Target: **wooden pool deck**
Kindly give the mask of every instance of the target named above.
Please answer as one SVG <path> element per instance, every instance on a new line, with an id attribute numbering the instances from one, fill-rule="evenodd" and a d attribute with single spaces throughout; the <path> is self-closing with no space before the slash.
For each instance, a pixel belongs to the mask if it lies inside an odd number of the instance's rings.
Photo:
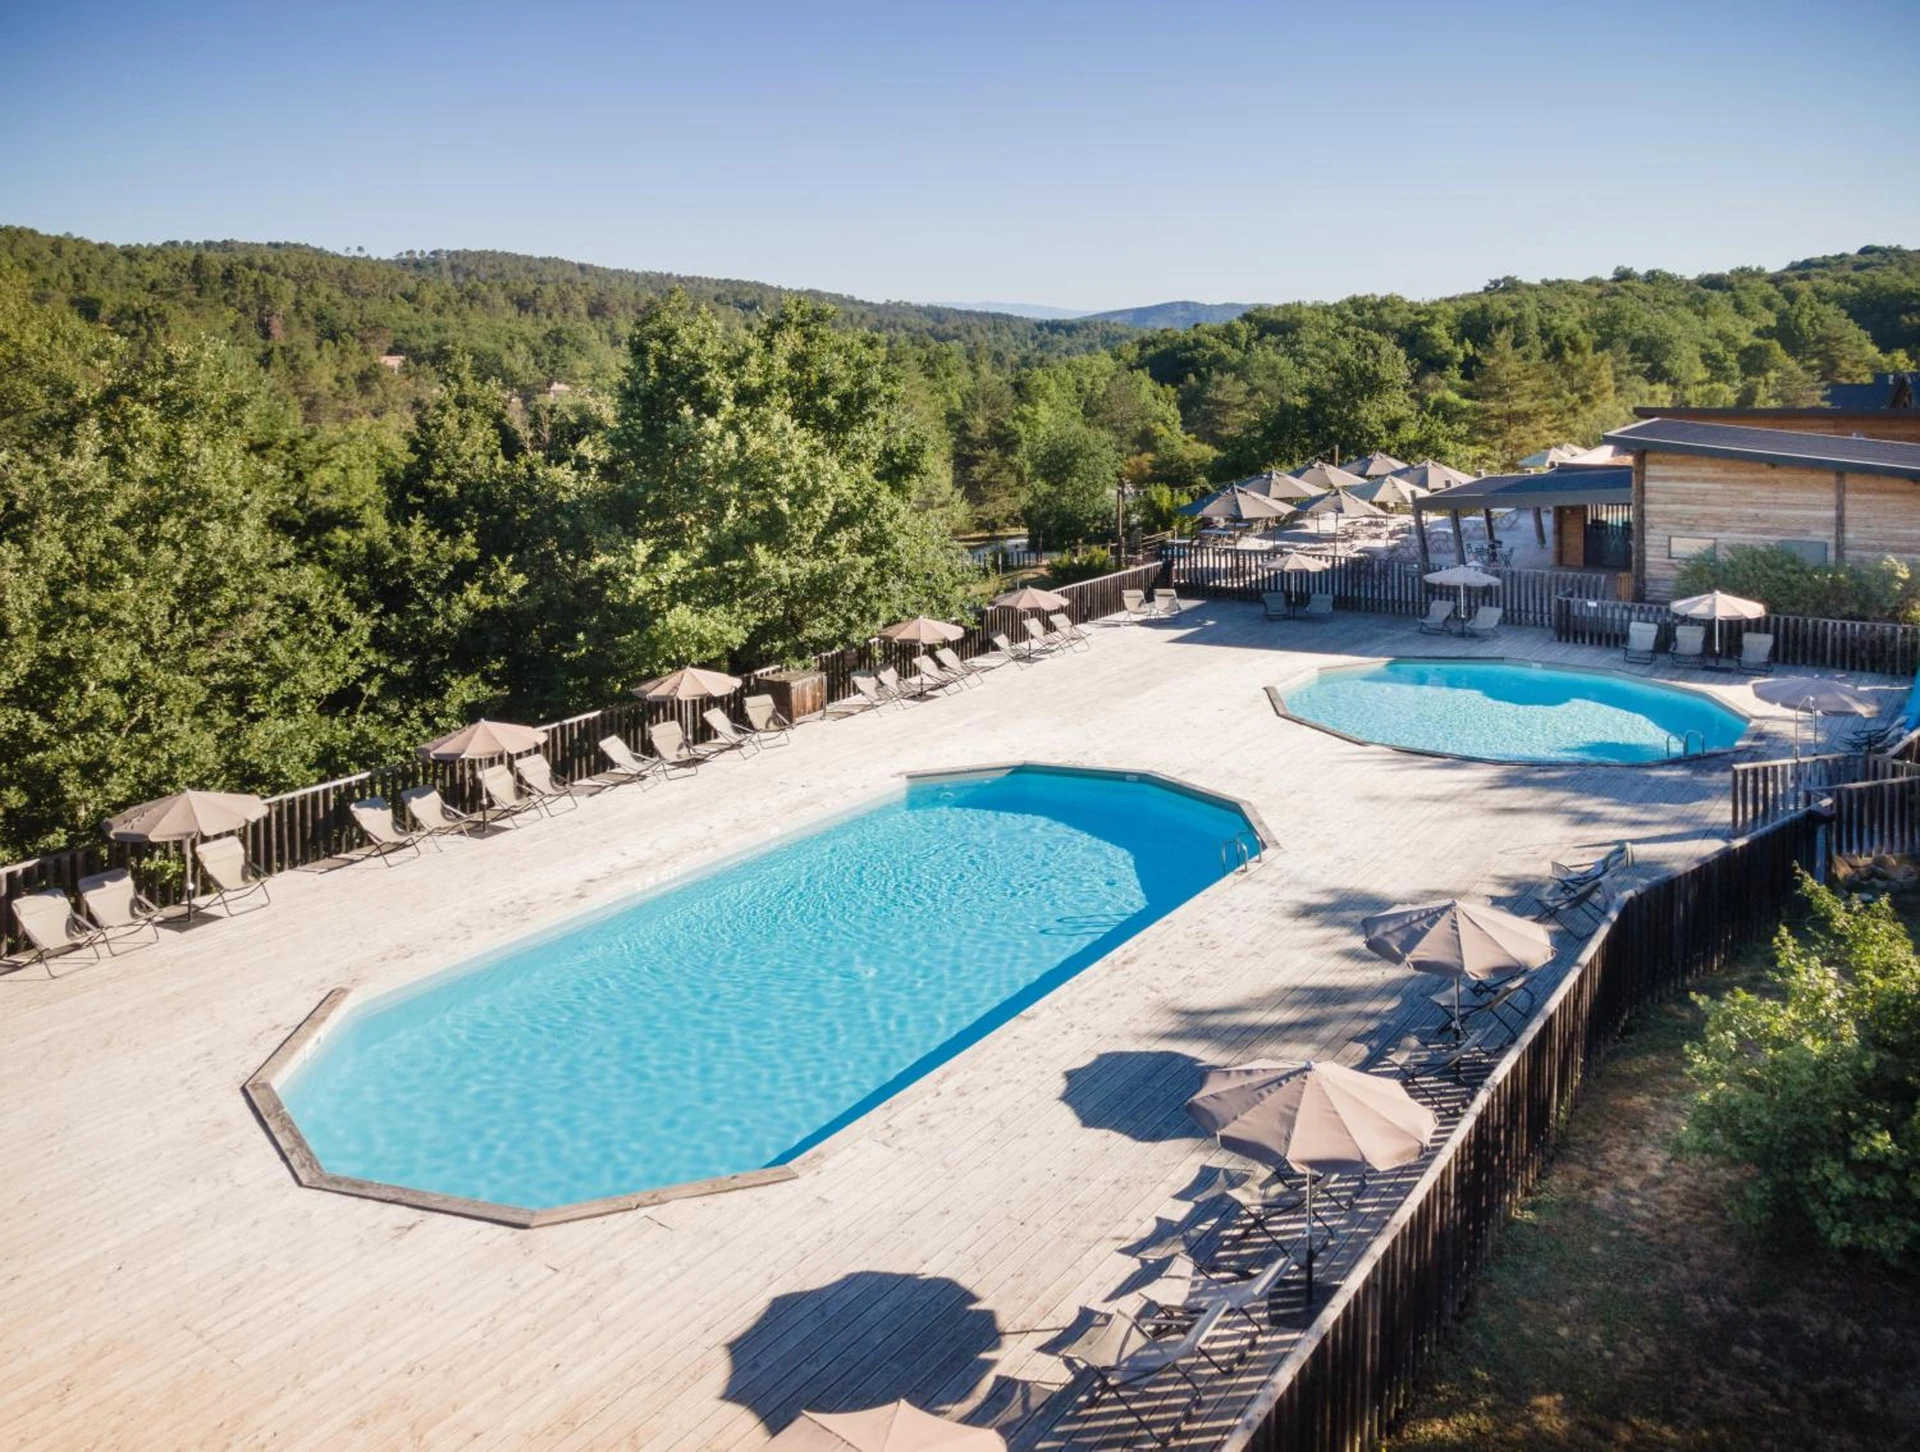
<path id="1" fill-rule="evenodd" d="M 1195 1209 L 1181 1194 L 1222 1157 L 1190 1129 L 1180 1107 L 1203 1064 L 1258 1057 L 1363 1059 L 1419 1004 L 1420 990 L 1359 945 L 1359 918 L 1397 903 L 1453 895 L 1524 900 L 1554 858 L 1627 836 L 1650 873 L 1710 850 L 1727 823 L 1726 759 L 1634 769 L 1489 766 L 1359 746 L 1278 718 L 1262 689 L 1319 662 L 1391 654 L 1477 654 L 1613 666 L 1618 653 L 1554 644 L 1544 631 L 1511 630 L 1486 645 L 1421 637 L 1407 620 L 1356 615 L 1323 625 L 1265 622 L 1256 607 L 1197 601 L 1175 622 L 1094 628 L 1092 650 L 997 672 L 981 690 L 799 729 L 792 743 L 645 792 L 623 787 L 566 814 L 386 868 L 371 863 L 275 878 L 270 908 L 165 934 L 161 945 L 48 979 L 35 968 L 0 976 L 0 1167 L 0 1445 L 40 1448 L 753 1447 L 807 1406 L 841 1409 L 905 1396 L 931 1408 L 1003 1426 L 1017 1446 L 1126 1445 L 1130 1429 L 1107 1408 L 1086 1409 L 1048 1348 L 1081 1311 L 1139 1281 L 1139 1253 Z M 239 1088 L 329 989 L 395 986 L 886 789 L 904 772 L 1019 759 L 1158 770 L 1252 802 L 1281 841 L 1259 867 L 1219 884 L 804 1158 L 798 1180 L 529 1232 L 297 1187 Z M 1257 1385 L 1285 1338 L 1275 1333 L 1245 1358 L 1180 1440 L 1207 1445 Z M 1404 1185 L 1383 1177 L 1322 1272 L 1331 1281 Z M 1737 680 L 1687 677 L 1755 703 Z M 1784 714 L 1763 708 L 1777 746 Z"/>

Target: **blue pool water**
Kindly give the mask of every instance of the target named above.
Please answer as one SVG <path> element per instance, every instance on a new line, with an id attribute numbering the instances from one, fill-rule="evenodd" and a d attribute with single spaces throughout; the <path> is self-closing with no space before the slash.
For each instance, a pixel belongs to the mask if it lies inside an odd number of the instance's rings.
<path id="1" fill-rule="evenodd" d="M 1630 763 L 1663 760 L 1693 731 L 1693 749 L 1720 750 L 1734 746 L 1746 730 L 1747 719 L 1701 694 L 1620 675 L 1481 661 L 1446 662 L 1405 660 L 1371 666 L 1322 670 L 1314 681 L 1284 694 L 1289 713 L 1370 742 L 1497 761 Z"/>
<path id="2" fill-rule="evenodd" d="M 746 1171 L 789 1159 L 965 1047 L 1223 875 L 1221 842 L 1253 831 L 1237 809 L 1144 780 L 1025 768 L 1003 774 L 914 782 L 902 797 L 407 992 L 371 1001 L 339 1022 L 280 1092 L 326 1170 L 534 1209 Z"/>

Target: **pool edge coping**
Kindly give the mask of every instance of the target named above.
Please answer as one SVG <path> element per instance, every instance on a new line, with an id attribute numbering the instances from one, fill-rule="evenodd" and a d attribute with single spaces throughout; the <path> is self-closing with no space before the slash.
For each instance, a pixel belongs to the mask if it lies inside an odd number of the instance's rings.
<path id="1" fill-rule="evenodd" d="M 867 1117 L 865 1113 L 785 1163 L 727 1175 L 536 1209 L 340 1174 L 326 1170 L 282 1098 L 278 1086 L 317 1050 L 328 1030 L 343 1014 L 356 989 L 344 984 L 329 990 L 242 1084 L 242 1094 L 298 1186 L 521 1229 L 534 1229 L 631 1211 L 676 1200 L 710 1196 L 796 1180 Z M 1025 760 L 959 767 L 910 770 L 899 773 L 909 787 L 918 780 L 980 778 L 1028 770 L 1149 782 L 1181 794 L 1232 807 L 1243 815 L 1257 837 L 1262 854 L 1279 846 L 1255 807 L 1237 797 L 1154 771 Z M 667 890 L 762 848 L 722 854 L 715 862 L 672 875 L 648 891 Z M 414 982 L 392 986 L 368 997 L 411 993 L 435 979 L 463 971 L 460 963 L 429 971 Z M 970 1044 L 890 1097 L 899 1098 L 978 1046 Z M 1175 909 L 1181 912 L 1241 874 L 1230 870 Z M 1091 972 L 1123 947 L 1124 943 L 1080 971 Z M 844 809 L 823 815 L 821 826 L 853 809 Z M 804 836 L 815 823 L 793 827 L 791 836 Z"/>
<path id="2" fill-rule="evenodd" d="M 1709 761 L 1736 756 L 1753 746 L 1754 730 L 1762 718 L 1753 712 L 1719 698 L 1701 685 L 1635 675 L 1608 667 L 1538 662 L 1515 657 L 1466 655 L 1397 655 L 1350 658 L 1333 665 L 1308 667 L 1262 688 L 1277 717 L 1353 744 L 1433 759 L 1492 766 L 1549 769 L 1647 769 Z M 1731 746 L 1692 754 L 1639 761 L 1613 761 L 1547 758 L 1540 759 L 1492 758 L 1366 739 L 1296 713 L 1286 703 L 1284 690 L 1330 670 L 1352 670 L 1402 662 L 1444 664 L 1477 663 L 1603 676 L 1652 684 L 1700 697 L 1746 722 L 1740 736 Z"/>

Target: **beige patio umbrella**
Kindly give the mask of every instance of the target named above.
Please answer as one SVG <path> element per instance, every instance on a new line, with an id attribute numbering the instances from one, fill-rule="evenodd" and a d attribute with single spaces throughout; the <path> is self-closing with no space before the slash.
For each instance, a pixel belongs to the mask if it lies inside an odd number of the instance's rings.
<path id="1" fill-rule="evenodd" d="M 1499 579 L 1472 566 L 1462 564 L 1429 573 L 1423 577 L 1425 583 L 1445 587 L 1457 587 L 1459 591 L 1459 612 L 1462 619 L 1466 619 L 1466 589 L 1471 588 L 1485 588 L 1497 586 L 1501 583 Z"/>
<path id="2" fill-rule="evenodd" d="M 740 679 L 724 673 L 690 666 L 632 688 L 632 694 L 649 701 L 693 702 L 726 695 L 738 689 L 742 683 Z"/>
<path id="3" fill-rule="evenodd" d="M 1397 909 L 1364 918 L 1361 925 L 1367 948 L 1381 957 L 1415 971 L 1452 979 L 1455 1034 L 1460 1033 L 1459 986 L 1463 977 L 1479 981 L 1543 965 L 1553 957 L 1552 939 L 1544 927 L 1486 904 L 1451 900 Z"/>
<path id="4" fill-rule="evenodd" d="M 1261 474 L 1237 481 L 1228 487 L 1276 500 L 1311 499 L 1321 492 L 1292 475 L 1274 469 Z"/>
<path id="5" fill-rule="evenodd" d="M 1335 490 L 1351 488 L 1364 482 L 1363 477 L 1340 467 L 1322 462 L 1316 462 L 1295 473 L 1295 477 L 1307 484 L 1321 490 Z"/>
<path id="6" fill-rule="evenodd" d="M 904 1400 L 888 1405 L 851 1413 L 829 1413 L 805 1411 L 767 1445 L 779 1452 L 1005 1452 L 1006 1441 L 992 1430 L 959 1425 L 923 1411 Z"/>
<path id="7" fill-rule="evenodd" d="M 1376 451 L 1360 458 L 1347 461 L 1343 468 L 1365 479 L 1373 479 L 1395 474 L 1409 467 L 1406 463 L 1382 451 Z"/>
<path id="8" fill-rule="evenodd" d="M 1444 490 L 1472 481 L 1473 476 L 1436 461 L 1428 459 L 1399 472 L 1396 477 L 1432 492 Z"/>
<path id="9" fill-rule="evenodd" d="M 1414 1099 L 1394 1080 L 1327 1063 L 1289 1064 L 1256 1060 L 1240 1066 L 1210 1070 L 1186 1107 L 1192 1119 L 1217 1137 L 1223 1148 L 1267 1166 L 1298 1169 L 1305 1178 L 1307 1249 L 1305 1265 L 1308 1297 L 1312 1294 L 1313 1237 L 1312 1194 L 1314 1175 L 1395 1168 L 1413 1161 L 1430 1142 L 1437 1127 L 1437 1115 Z"/>
<path id="10" fill-rule="evenodd" d="M 893 641 L 923 645 L 949 643 L 961 639 L 965 634 L 964 629 L 956 625 L 922 616 L 918 616 L 886 627 L 879 632 L 882 637 Z"/>
<path id="11" fill-rule="evenodd" d="M 114 841 L 141 843 L 188 840 L 234 832 L 267 815 L 267 804 L 254 794 L 186 790 L 130 808 L 105 820 L 104 832 Z"/>
<path id="12" fill-rule="evenodd" d="M 1054 592 L 1032 586 L 1026 586 L 995 598 L 991 603 L 994 607 L 1023 611 L 1034 610 L 1062 610 L 1068 608 L 1071 603 L 1068 598 Z"/>
<path id="13" fill-rule="evenodd" d="M 1728 594 L 1717 590 L 1675 601 L 1669 607 L 1676 615 L 1695 620 L 1712 621 L 1714 625 L 1714 647 L 1716 658 L 1720 652 L 1719 623 L 1727 619 L 1755 619 L 1767 615 L 1767 608 L 1763 603 Z"/>
<path id="14" fill-rule="evenodd" d="M 1781 677 L 1753 683 L 1752 689 L 1756 697 L 1774 704 L 1786 706 L 1795 711 L 1793 744 L 1796 755 L 1799 750 L 1799 724 L 1801 715 L 1848 715 L 1870 717 L 1878 713 L 1879 703 L 1855 688 L 1838 681 L 1809 677 Z"/>
<path id="15" fill-rule="evenodd" d="M 1354 496 L 1385 508 L 1410 506 L 1415 499 L 1425 496 L 1429 491 L 1402 478 L 1388 475 L 1369 479 L 1350 491 Z"/>
<path id="16" fill-rule="evenodd" d="M 1333 518 L 1336 546 L 1340 536 L 1340 520 L 1348 518 L 1366 518 L 1385 517 L 1385 511 L 1344 489 L 1335 488 L 1311 502 L 1302 506 L 1299 511 L 1303 516 Z"/>
<path id="17" fill-rule="evenodd" d="M 482 719 L 417 748 L 422 759 L 446 762 L 481 760 L 516 755 L 538 749 L 546 741 L 548 733 L 543 729 L 507 722 Z"/>
<path id="18" fill-rule="evenodd" d="M 1237 523 L 1261 522 L 1281 518 L 1293 512 L 1292 506 L 1283 500 L 1268 497 L 1237 486 L 1230 486 L 1211 496 L 1182 507 L 1178 512 L 1188 516 Z"/>

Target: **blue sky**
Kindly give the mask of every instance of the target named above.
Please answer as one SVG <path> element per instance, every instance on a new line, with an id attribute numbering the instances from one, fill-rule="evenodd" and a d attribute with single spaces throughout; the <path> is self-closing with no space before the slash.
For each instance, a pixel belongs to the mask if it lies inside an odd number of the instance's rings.
<path id="1" fill-rule="evenodd" d="M 1588 276 L 1622 264 L 1693 272 L 1888 243 L 1920 245 L 1920 29 L 1913 4 L 1439 6 L 1432 4 L 916 4 L 438 5 L 140 5 L 76 2 L 0 10 L 0 221 L 120 242 L 233 237 L 349 248 L 485 247 L 894 298 L 1021 301 L 1095 310 L 1176 298 L 1272 301 L 1390 291 L 1423 297 L 1476 288 L 1493 276 Z"/>

